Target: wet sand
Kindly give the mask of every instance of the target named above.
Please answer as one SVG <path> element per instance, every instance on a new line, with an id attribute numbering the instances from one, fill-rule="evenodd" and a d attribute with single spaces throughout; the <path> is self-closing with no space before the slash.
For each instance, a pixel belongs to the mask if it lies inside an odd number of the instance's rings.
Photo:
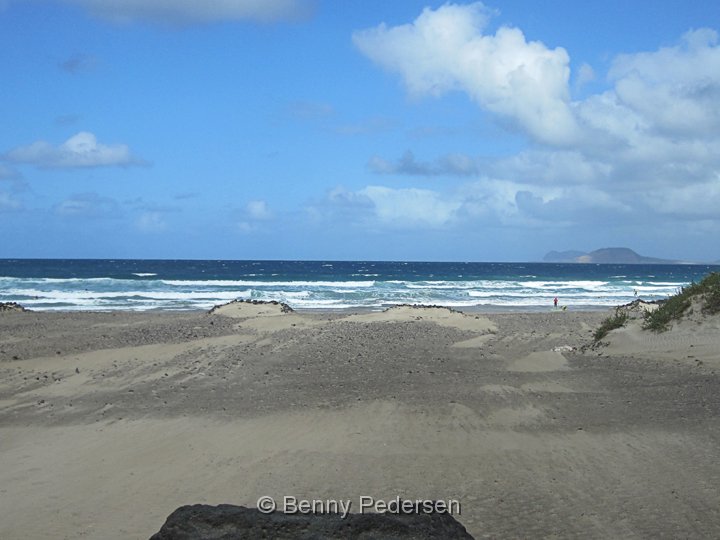
<path id="1" fill-rule="evenodd" d="M 690 324 L 669 335 L 649 336 L 631 328 L 612 333 L 607 347 L 581 350 L 607 312 L 573 312 L 462 314 L 443 309 L 398 308 L 386 313 L 281 313 L 279 307 L 233 304 L 211 313 L 0 313 L 0 538 L 148 538 L 177 506 L 194 503 L 254 505 L 260 496 L 352 500 L 356 512 L 360 497 L 459 500 L 461 521 L 475 538 L 557 537 L 572 538 L 719 537 L 720 533 L 720 335 L 714 324 Z"/>

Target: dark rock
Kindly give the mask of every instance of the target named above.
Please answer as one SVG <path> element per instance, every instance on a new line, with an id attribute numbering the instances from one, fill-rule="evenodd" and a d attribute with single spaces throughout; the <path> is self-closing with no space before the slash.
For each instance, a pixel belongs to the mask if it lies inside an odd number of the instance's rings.
<path id="1" fill-rule="evenodd" d="M 0 302 L 0 312 L 7 311 L 28 311 L 23 306 L 15 302 Z"/>
<path id="2" fill-rule="evenodd" d="M 219 308 L 229 304 L 240 303 L 246 303 L 256 305 L 270 304 L 271 305 L 279 305 L 282 313 L 290 313 L 295 312 L 289 305 L 285 303 L 272 300 L 272 301 L 244 299 L 238 299 L 221 305 L 217 305 L 212 308 L 208 311 L 208 314 L 212 314 Z"/>
<path id="3" fill-rule="evenodd" d="M 344 519 L 338 514 L 287 514 L 280 512 L 265 514 L 256 509 L 224 504 L 216 506 L 198 505 L 180 507 L 169 516 L 159 532 L 152 536 L 150 540 L 231 540 L 269 538 L 281 540 L 300 539 L 312 540 L 341 539 L 385 540 L 406 539 L 428 540 L 433 539 L 473 539 L 465 529 L 452 515 L 444 513 L 378 514 L 348 514 Z"/>
<path id="4" fill-rule="evenodd" d="M 629 303 L 618 306 L 616 309 L 635 310 L 641 310 L 643 305 L 662 305 L 668 301 L 664 299 L 656 300 L 648 300 L 636 299 Z"/>

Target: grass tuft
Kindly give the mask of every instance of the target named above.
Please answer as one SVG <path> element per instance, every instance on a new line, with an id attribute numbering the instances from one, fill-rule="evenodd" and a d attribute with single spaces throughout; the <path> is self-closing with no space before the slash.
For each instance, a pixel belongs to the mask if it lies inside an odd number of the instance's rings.
<path id="1" fill-rule="evenodd" d="M 666 331 L 673 321 L 680 320 L 691 305 L 694 299 L 699 299 L 701 312 L 709 315 L 720 313 L 720 273 L 710 273 L 698 283 L 693 283 L 681 289 L 678 293 L 662 303 L 658 309 L 645 315 L 643 328 L 658 332 Z"/>
<path id="2" fill-rule="evenodd" d="M 595 341 L 597 342 L 604 338 L 610 331 L 624 326 L 629 318 L 627 313 L 616 309 L 615 315 L 607 318 L 602 322 L 600 326 L 593 335 Z"/>
<path id="3" fill-rule="evenodd" d="M 714 273 L 707 276 L 701 283 L 706 282 L 702 310 L 704 314 L 714 315 L 715 314 L 720 313 L 720 273 Z"/>

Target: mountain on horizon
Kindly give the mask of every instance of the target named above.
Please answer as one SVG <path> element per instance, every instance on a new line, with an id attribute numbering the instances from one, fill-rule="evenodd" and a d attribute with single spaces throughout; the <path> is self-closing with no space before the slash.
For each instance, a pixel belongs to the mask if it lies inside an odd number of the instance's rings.
<path id="1" fill-rule="evenodd" d="M 622 247 L 615 247 L 611 248 L 601 248 L 588 253 L 574 250 L 564 251 L 560 252 L 556 251 L 551 251 L 543 257 L 543 262 L 570 263 L 623 264 L 680 264 L 684 261 L 670 260 L 643 256 L 628 248 Z"/>

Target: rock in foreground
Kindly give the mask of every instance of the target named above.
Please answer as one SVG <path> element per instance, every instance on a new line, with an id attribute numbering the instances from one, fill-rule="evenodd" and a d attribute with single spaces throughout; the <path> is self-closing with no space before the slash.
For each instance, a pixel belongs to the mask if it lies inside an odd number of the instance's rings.
<path id="1" fill-rule="evenodd" d="M 300 515 L 279 512 L 264 514 L 256 509 L 224 504 L 216 506 L 198 505 L 180 507 L 170 515 L 158 533 L 152 536 L 150 540 L 225 540 L 269 538 L 276 539 L 311 539 L 315 540 L 334 539 L 421 539 L 473 539 L 464 527 L 449 514 L 350 514 L 343 519 L 337 514 Z"/>

